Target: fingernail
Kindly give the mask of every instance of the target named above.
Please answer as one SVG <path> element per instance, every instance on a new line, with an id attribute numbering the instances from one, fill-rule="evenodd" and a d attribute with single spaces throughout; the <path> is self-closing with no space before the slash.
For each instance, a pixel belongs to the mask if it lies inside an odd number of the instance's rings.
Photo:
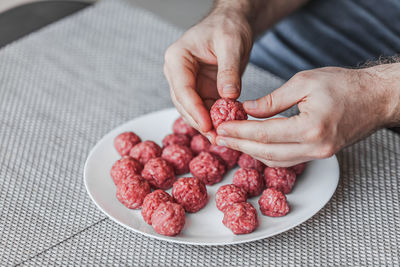
<path id="1" fill-rule="evenodd" d="M 236 86 L 229 84 L 230 85 L 225 85 L 222 90 L 223 93 L 226 94 L 236 94 L 238 92 L 238 88 Z"/>
<path id="2" fill-rule="evenodd" d="M 256 109 L 257 107 L 257 102 L 255 101 L 248 101 L 244 102 L 244 104 L 245 108 L 252 109 Z"/>
<path id="3" fill-rule="evenodd" d="M 223 129 L 218 128 L 217 131 L 218 135 L 223 135 L 223 136 L 227 135 L 227 132 Z"/>
<path id="4" fill-rule="evenodd" d="M 217 140 L 217 144 L 220 146 L 226 146 L 226 143 L 224 139 L 220 138 Z"/>

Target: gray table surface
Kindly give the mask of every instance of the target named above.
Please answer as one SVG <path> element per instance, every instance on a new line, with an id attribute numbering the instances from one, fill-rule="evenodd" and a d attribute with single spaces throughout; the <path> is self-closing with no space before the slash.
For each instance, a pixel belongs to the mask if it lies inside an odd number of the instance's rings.
<path id="1" fill-rule="evenodd" d="M 56 0 L 58 1 L 44 1 L 24 4 L 10 9 L 0 13 L 0 48 L 9 43 L 60 19 L 86 7 L 90 4 L 86 2 Z"/>
<path id="2" fill-rule="evenodd" d="M 399 248 L 400 232 L 399 223 L 400 137 L 387 130 L 382 130 L 337 154 L 342 171 L 339 186 L 332 199 L 319 213 L 303 224 L 275 237 L 241 245 L 210 247 L 178 245 L 151 239 L 132 232 L 111 221 L 95 207 L 85 191 L 82 174 L 85 160 L 92 146 L 106 133 L 118 125 L 139 115 L 172 106 L 168 93 L 168 87 L 162 73 L 163 52 L 182 32 L 149 13 L 123 0 L 104 1 L 28 36 L 0 50 L 0 264 L 6 266 L 19 264 L 29 266 L 64 265 L 207 266 L 310 265 L 399 265 Z M 283 81 L 250 65 L 244 77 L 244 99 L 261 96 L 279 86 Z"/>

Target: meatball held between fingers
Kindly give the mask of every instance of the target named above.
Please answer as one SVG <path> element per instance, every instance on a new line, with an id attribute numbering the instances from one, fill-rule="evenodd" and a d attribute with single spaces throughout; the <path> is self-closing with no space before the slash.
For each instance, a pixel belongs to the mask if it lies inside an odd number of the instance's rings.
<path id="1" fill-rule="evenodd" d="M 219 125 L 223 122 L 227 121 L 240 120 L 247 120 L 248 116 L 243 107 L 242 103 L 228 98 L 222 98 L 217 100 L 211 108 L 210 113 L 211 118 L 214 128 L 217 129 Z"/>

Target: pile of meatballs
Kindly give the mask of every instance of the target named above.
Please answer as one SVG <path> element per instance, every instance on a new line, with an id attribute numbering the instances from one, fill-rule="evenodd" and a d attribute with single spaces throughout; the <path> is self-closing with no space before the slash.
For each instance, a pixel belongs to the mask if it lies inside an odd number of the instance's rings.
<path id="1" fill-rule="evenodd" d="M 145 222 L 151 225 L 156 232 L 162 235 L 173 236 L 179 234 L 185 225 L 186 213 L 195 213 L 207 205 L 208 201 L 207 187 L 221 182 L 227 172 L 237 164 L 241 167 L 234 174 L 233 183 L 221 186 L 215 195 L 216 205 L 219 210 L 224 213 L 223 224 L 235 234 L 247 234 L 253 232 L 258 226 L 257 210 L 246 199 L 260 196 L 258 202 L 261 213 L 266 216 L 277 217 L 286 215 L 290 210 L 285 194 L 290 193 L 296 180 L 296 176 L 301 174 L 306 167 L 305 163 L 287 168 L 272 168 L 246 154 L 223 146 L 213 145 L 202 135 L 196 130 L 185 123 L 181 117 L 174 122 L 172 129 L 173 133 L 166 136 L 162 141 L 162 147 L 150 140 L 143 141 L 140 137 L 133 132 L 125 132 L 118 135 L 114 141 L 114 145 L 121 158 L 112 165 L 110 174 L 117 188 L 116 198 L 129 209 L 141 209 L 141 213 Z M 240 102 L 230 99 L 221 98 L 215 102 L 210 111 L 210 115 L 215 129 L 224 121 L 235 120 L 247 120 L 247 115 Z M 175 178 L 190 172 L 193 177 Z M 172 187 L 171 195 L 164 191 Z"/>

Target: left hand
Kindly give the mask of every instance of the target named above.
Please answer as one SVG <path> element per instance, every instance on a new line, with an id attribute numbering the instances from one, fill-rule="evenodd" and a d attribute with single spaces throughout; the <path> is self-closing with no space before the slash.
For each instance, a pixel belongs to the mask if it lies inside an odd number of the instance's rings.
<path id="1" fill-rule="evenodd" d="M 366 69 L 350 69 L 330 67 L 300 72 L 279 88 L 271 93 L 257 100 L 244 102 L 244 107 L 247 113 L 257 118 L 267 118 L 277 114 L 297 104 L 300 112 L 298 115 L 287 118 L 277 118 L 260 121 L 232 121 L 221 124 L 217 130 L 217 143 L 249 154 L 271 167 L 286 167 L 310 160 L 330 157 L 342 148 L 359 140 L 377 129 L 393 122 L 394 113 L 398 111 L 399 93 L 397 87 L 390 83 L 392 74 L 394 80 L 397 80 L 395 74 L 399 75 L 399 64 L 389 64 L 393 66 L 382 65 Z M 396 87 L 397 91 L 393 91 L 392 87 Z M 397 72 L 392 69 L 397 67 Z"/>

